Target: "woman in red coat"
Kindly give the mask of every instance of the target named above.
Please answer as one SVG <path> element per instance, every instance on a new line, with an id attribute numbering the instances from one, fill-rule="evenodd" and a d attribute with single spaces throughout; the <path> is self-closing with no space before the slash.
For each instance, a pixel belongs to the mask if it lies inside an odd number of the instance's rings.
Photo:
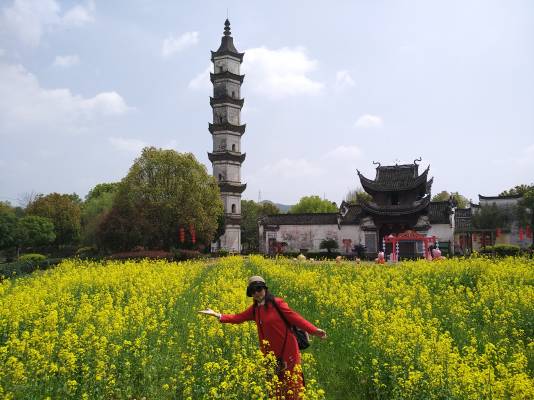
<path id="1" fill-rule="evenodd" d="M 303 388 L 303 377 L 300 369 L 301 359 L 297 341 L 295 336 L 280 314 L 282 314 L 286 321 L 308 333 L 326 339 L 326 332 L 316 327 L 290 308 L 283 299 L 275 297 L 269 292 L 264 279 L 259 276 L 254 276 L 249 279 L 246 293 L 248 297 L 253 297 L 253 304 L 241 313 L 237 314 L 220 314 L 208 308 L 200 313 L 217 317 L 221 323 L 241 323 L 247 321 L 255 321 L 258 332 L 260 347 L 264 354 L 272 351 L 279 361 L 278 376 L 283 383 L 282 393 L 277 395 L 283 395 L 285 399 L 298 398 L 298 394 Z M 289 389 L 293 394 L 288 393 Z"/>

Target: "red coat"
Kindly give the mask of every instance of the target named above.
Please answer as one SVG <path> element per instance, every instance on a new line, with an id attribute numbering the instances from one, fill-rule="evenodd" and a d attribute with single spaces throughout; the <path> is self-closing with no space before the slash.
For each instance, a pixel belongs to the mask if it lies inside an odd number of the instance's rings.
<path id="1" fill-rule="evenodd" d="M 223 314 L 219 320 L 223 323 L 240 323 L 255 320 L 258 332 L 260 347 L 264 354 L 272 350 L 277 357 L 281 357 L 287 364 L 288 370 L 293 370 L 294 366 L 301 363 L 301 359 L 297 341 L 295 335 L 288 329 L 286 338 L 286 333 L 287 325 L 272 304 L 268 303 L 267 308 L 263 305 L 259 306 L 252 305 L 242 312 L 238 314 Z M 299 314 L 291 309 L 283 299 L 279 298 L 274 298 L 280 311 L 289 323 L 296 326 L 310 334 L 316 332 L 317 328 L 312 324 L 306 320 Z M 269 342 L 268 346 L 263 345 L 264 340 Z M 284 348 L 284 339 L 287 340 Z M 252 311 L 256 306 L 255 313 Z"/>

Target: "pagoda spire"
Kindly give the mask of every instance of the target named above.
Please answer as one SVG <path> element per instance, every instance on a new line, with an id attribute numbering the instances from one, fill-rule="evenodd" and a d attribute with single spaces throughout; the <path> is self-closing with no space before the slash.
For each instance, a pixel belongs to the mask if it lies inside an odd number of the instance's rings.
<path id="1" fill-rule="evenodd" d="M 231 36 L 230 22 L 227 17 L 224 26 L 225 24 L 224 32 L 224 36 Z"/>

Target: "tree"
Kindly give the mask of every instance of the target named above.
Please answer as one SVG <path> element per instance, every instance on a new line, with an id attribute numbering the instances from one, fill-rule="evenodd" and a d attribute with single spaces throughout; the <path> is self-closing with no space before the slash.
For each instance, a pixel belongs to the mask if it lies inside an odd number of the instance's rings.
<path id="1" fill-rule="evenodd" d="M 322 199 L 316 195 L 312 195 L 310 196 L 306 196 L 301 198 L 298 203 L 293 206 L 289 209 L 288 213 L 330 213 L 338 211 L 338 207 L 333 203 L 328 200 Z"/>
<path id="2" fill-rule="evenodd" d="M 350 190 L 347 194 L 345 198 L 345 201 L 351 203 L 366 203 L 372 201 L 372 196 L 366 192 L 361 188 L 358 188 L 354 190 Z"/>
<path id="3" fill-rule="evenodd" d="M 531 230 L 534 230 L 534 187 L 532 185 L 530 189 L 523 193 L 523 196 L 518 205 L 518 212 L 519 222 L 526 225 L 529 225 Z M 534 249 L 534 235 L 532 235 L 532 246 Z"/>
<path id="4" fill-rule="evenodd" d="M 34 200 L 29 204 L 26 210 L 28 215 L 34 215 L 49 218 L 52 222 L 54 226 L 54 231 L 56 238 L 54 243 L 57 245 L 67 245 L 76 243 L 79 239 L 81 226 L 81 209 L 78 200 L 76 199 L 77 195 L 52 193 L 45 196 L 41 195 L 36 196 Z"/>
<path id="5" fill-rule="evenodd" d="M 500 193 L 499 196 L 521 195 L 524 195 L 526 192 L 534 190 L 534 184 L 529 185 L 523 184 L 519 185 L 517 185 L 514 187 L 508 190 L 506 190 Z"/>
<path id="6" fill-rule="evenodd" d="M 475 228 L 483 229 L 510 228 L 511 224 L 516 217 L 516 208 L 512 206 L 507 206 L 505 207 L 492 204 L 490 205 L 483 205 L 473 214 L 472 221 Z"/>
<path id="7" fill-rule="evenodd" d="M 96 246 L 97 242 L 96 234 L 99 226 L 102 222 L 104 218 L 112 209 L 114 199 L 119 186 L 119 183 L 101 183 L 103 184 L 98 184 L 92 189 L 91 189 L 86 197 L 82 207 L 81 218 L 82 229 L 81 240 L 85 245 Z"/>
<path id="8" fill-rule="evenodd" d="M 0 249 L 7 249 L 15 246 L 16 242 L 16 234 L 17 218 L 14 210 L 11 206 L 9 202 L 0 202 Z"/>
<path id="9" fill-rule="evenodd" d="M 330 254 L 333 249 L 337 249 L 339 247 L 337 241 L 334 239 L 328 238 L 330 239 L 325 239 L 321 241 L 320 245 L 320 249 L 326 249 L 329 254 Z"/>
<path id="10" fill-rule="evenodd" d="M 191 241 L 191 227 L 193 227 L 198 242 L 208 244 L 212 241 L 217 228 L 217 219 L 223 212 L 223 206 L 218 185 L 214 178 L 208 174 L 206 168 L 190 153 L 181 154 L 173 150 L 166 150 L 149 147 L 143 149 L 141 156 L 135 160 L 126 177 L 121 180 L 111 209 L 100 224 L 97 235 L 101 246 L 111 249 L 130 249 L 136 246 L 158 249 L 167 249 L 173 246 L 180 246 L 179 233 L 182 228 L 187 235 L 187 241 Z"/>
<path id="11" fill-rule="evenodd" d="M 54 225 L 50 219 L 43 217 L 31 215 L 28 215 L 19 219 L 15 231 L 16 232 L 15 236 L 18 248 L 43 246 L 54 242 L 56 236 L 54 232 Z"/>
<path id="12" fill-rule="evenodd" d="M 241 228 L 241 241 L 244 250 L 251 251 L 255 251 L 259 249 L 258 226 L 258 219 L 266 215 L 278 214 L 279 210 L 273 203 L 267 202 L 257 203 L 251 200 L 241 200 L 241 213 L 242 217 Z"/>
<path id="13" fill-rule="evenodd" d="M 453 192 L 449 193 L 448 191 L 443 191 L 433 196 L 431 200 L 434 201 L 446 201 L 452 198 L 452 199 L 456 204 L 457 208 L 459 208 L 463 209 L 468 208 L 468 207 L 470 203 L 468 199 L 462 195 L 457 192 Z"/>

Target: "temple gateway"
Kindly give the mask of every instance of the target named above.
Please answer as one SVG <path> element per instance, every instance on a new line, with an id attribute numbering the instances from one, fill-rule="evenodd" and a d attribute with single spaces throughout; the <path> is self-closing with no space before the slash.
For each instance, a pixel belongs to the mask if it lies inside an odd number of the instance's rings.
<path id="1" fill-rule="evenodd" d="M 372 200 L 367 202 L 353 203 L 342 202 L 337 213 L 303 214 L 282 214 L 263 217 L 259 222 L 260 251 L 269 254 L 277 253 L 282 246 L 285 252 L 312 252 L 319 251 L 321 242 L 325 239 L 335 239 L 342 254 L 352 254 L 356 245 L 364 246 L 366 256 L 374 256 L 381 250 L 400 258 L 415 258 L 424 256 L 430 245 L 436 245 L 446 252 L 454 252 L 454 214 L 455 204 L 451 201 L 430 201 L 433 178 L 428 179 L 429 166 L 420 174 L 418 159 L 411 164 L 386 166 L 377 165 L 375 178 L 371 179 L 357 172 L 363 189 L 371 196 Z"/>

